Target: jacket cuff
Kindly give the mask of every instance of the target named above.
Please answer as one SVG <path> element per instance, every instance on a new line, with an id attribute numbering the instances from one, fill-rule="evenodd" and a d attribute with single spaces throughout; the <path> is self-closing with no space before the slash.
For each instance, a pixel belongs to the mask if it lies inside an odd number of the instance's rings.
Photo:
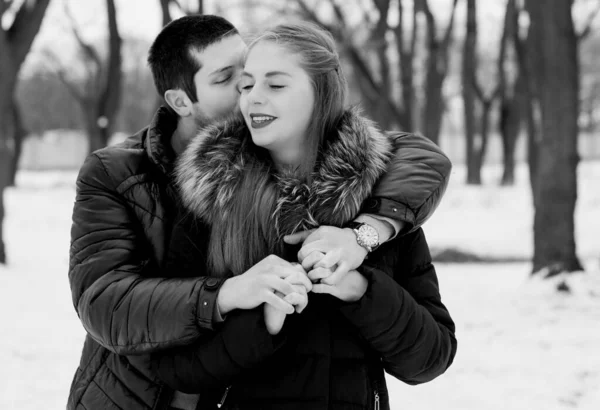
<path id="1" fill-rule="evenodd" d="M 375 214 L 379 216 L 404 222 L 404 226 L 401 231 L 395 233 L 402 235 L 412 231 L 416 226 L 417 215 L 411 208 L 406 205 L 388 198 L 377 197 L 366 200 L 360 213 L 364 213 Z"/>
<path id="2" fill-rule="evenodd" d="M 203 329 L 214 330 L 215 318 L 220 317 L 220 315 L 217 310 L 217 299 L 219 291 L 226 278 L 213 278 L 211 277 L 204 280 L 198 296 L 198 303 L 196 315 L 198 325 Z"/>

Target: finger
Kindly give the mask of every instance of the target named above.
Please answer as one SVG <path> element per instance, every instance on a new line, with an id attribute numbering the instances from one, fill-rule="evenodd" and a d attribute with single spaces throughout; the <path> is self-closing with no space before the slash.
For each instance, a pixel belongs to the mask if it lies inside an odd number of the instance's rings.
<path id="1" fill-rule="evenodd" d="M 311 291 L 312 287 L 312 282 L 304 272 L 300 273 L 298 273 L 294 275 L 292 275 L 285 279 L 288 282 L 293 285 L 299 285 L 299 286 L 304 288 L 307 292 Z"/>
<path id="2" fill-rule="evenodd" d="M 323 279 L 321 282 L 322 283 L 330 285 L 335 285 L 339 283 L 342 279 L 348 272 L 349 271 L 348 266 L 348 265 L 343 262 L 338 265 L 338 267 L 333 273 L 333 274 L 328 277 Z"/>
<path id="3" fill-rule="evenodd" d="M 307 276 L 309 280 L 313 282 L 321 280 L 328 277 L 332 275 L 334 271 L 328 268 L 315 268 L 309 272 Z"/>
<path id="4" fill-rule="evenodd" d="M 313 293 L 324 294 L 329 294 L 337 297 L 339 291 L 337 287 L 325 284 L 315 284 L 313 287 Z"/>
<path id="5" fill-rule="evenodd" d="M 319 251 L 323 253 L 327 253 L 326 245 L 325 241 L 319 239 L 307 244 L 304 244 L 298 253 L 298 260 L 302 263 L 304 259 L 308 257 L 311 253 L 315 251 Z"/>
<path id="6" fill-rule="evenodd" d="M 264 298 L 265 303 L 269 304 L 276 309 L 287 314 L 292 314 L 295 310 L 294 306 L 282 298 L 278 297 L 272 292 L 266 291 Z"/>
<path id="7" fill-rule="evenodd" d="M 307 307 L 309 299 L 307 294 L 305 294 L 301 296 L 303 296 L 303 300 L 298 304 L 295 307 L 296 312 L 298 313 L 302 313 L 303 310 Z"/>
<path id="8" fill-rule="evenodd" d="M 284 236 L 284 242 L 294 245 L 302 243 L 314 232 L 314 228 L 313 230 L 308 230 L 299 232 L 289 235 Z"/>
<path id="9" fill-rule="evenodd" d="M 317 263 L 315 263 L 313 267 L 332 268 L 340 262 L 342 252 L 340 248 L 336 248 L 331 250 L 324 255 Z"/>
<path id="10" fill-rule="evenodd" d="M 305 299 L 307 298 L 306 295 L 294 292 L 286 296 L 283 300 L 294 306 L 294 310 L 295 312 L 295 307 L 303 304 Z"/>
<path id="11" fill-rule="evenodd" d="M 294 292 L 294 288 L 292 284 L 276 276 L 272 276 L 267 278 L 266 282 L 268 287 L 271 288 L 268 290 L 279 292 L 284 295 L 287 295 Z"/>
<path id="12" fill-rule="evenodd" d="M 295 265 L 289 264 L 288 265 L 279 267 L 275 269 L 274 270 L 275 275 L 280 278 L 283 279 L 287 279 L 288 277 L 296 275 L 299 272 L 304 275 L 306 275 L 305 271 L 300 264 Z"/>
<path id="13" fill-rule="evenodd" d="M 308 256 L 302 260 L 302 267 L 307 271 L 311 270 L 315 264 L 321 260 L 325 255 L 325 254 L 319 251 L 315 251 L 311 253 Z"/>

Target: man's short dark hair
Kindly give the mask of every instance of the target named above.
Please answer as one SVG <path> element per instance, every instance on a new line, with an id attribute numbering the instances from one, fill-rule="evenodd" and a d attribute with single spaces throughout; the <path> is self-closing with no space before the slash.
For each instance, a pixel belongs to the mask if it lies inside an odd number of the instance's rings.
<path id="1" fill-rule="evenodd" d="M 157 91 L 163 98 L 165 92 L 170 89 L 183 89 L 194 103 L 198 101 L 193 78 L 196 73 L 202 67 L 193 54 L 202 51 L 207 47 L 231 35 L 238 34 L 237 29 L 228 21 L 222 17 L 211 15 L 191 15 L 174 20 L 163 28 L 149 49 L 148 63 L 152 73 Z"/>

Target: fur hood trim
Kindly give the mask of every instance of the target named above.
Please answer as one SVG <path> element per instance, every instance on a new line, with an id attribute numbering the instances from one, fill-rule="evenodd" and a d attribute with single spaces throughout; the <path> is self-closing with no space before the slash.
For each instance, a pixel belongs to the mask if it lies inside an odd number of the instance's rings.
<path id="1" fill-rule="evenodd" d="M 209 223 L 225 219 L 233 207 L 232 200 L 242 181 L 247 164 L 257 159 L 265 166 L 260 170 L 264 175 L 264 183 L 277 184 L 278 196 L 272 218 L 279 236 L 323 225 L 342 226 L 356 217 L 359 213 L 363 203 L 371 194 L 374 184 L 385 171 L 393 152 L 393 143 L 391 138 L 379 131 L 371 121 L 361 116 L 357 109 L 350 109 L 343 115 L 335 135 L 324 145 L 310 183 L 300 179 L 292 173 L 277 173 L 264 149 L 254 146 L 250 134 L 241 117 L 202 130 L 181 155 L 176 164 L 176 181 L 184 206 L 196 216 Z"/>

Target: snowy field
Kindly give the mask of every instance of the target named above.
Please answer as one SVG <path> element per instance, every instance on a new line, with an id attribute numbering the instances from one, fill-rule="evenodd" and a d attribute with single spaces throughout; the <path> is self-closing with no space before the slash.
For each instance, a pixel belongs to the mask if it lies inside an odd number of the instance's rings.
<path id="1" fill-rule="evenodd" d="M 435 251 L 449 247 L 487 257 L 514 261 L 489 264 L 437 264 L 443 299 L 456 321 L 459 349 L 454 364 L 445 375 L 428 384 L 412 387 L 389 379 L 392 409 L 527 410 L 600 409 L 600 226 L 600 163 L 584 163 L 579 166 L 580 186 L 576 216 L 578 252 L 588 272 L 569 277 L 572 294 L 557 294 L 554 282 L 530 279 L 528 259 L 532 252 L 532 210 L 525 168 L 519 168 L 517 187 L 503 188 L 497 187 L 499 168 L 486 169 L 484 188 L 467 187 L 463 183 L 465 170 L 457 166 L 443 203 L 425 228 L 431 246 Z M 74 173 L 21 173 L 17 188 L 9 190 L 6 197 L 7 215 L 5 236 L 10 266 L 0 268 L 0 321 L 3 333 L 0 337 L 0 410 L 64 409 L 71 380 L 79 358 L 84 333 L 72 306 L 67 276 L 70 216 L 74 194 Z"/>

